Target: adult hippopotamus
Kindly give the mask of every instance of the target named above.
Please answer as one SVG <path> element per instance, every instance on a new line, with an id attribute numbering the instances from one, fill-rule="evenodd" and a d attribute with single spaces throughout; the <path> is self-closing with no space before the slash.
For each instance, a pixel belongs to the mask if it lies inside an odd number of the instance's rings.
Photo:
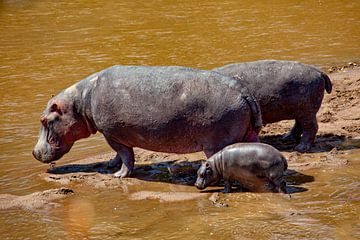
<path id="1" fill-rule="evenodd" d="M 238 181 L 242 187 L 255 192 L 278 192 L 280 191 L 286 193 L 286 183 L 283 178 L 284 172 L 287 168 L 287 162 L 283 155 L 276 149 L 270 145 L 259 143 L 237 143 L 226 147 L 212 156 L 205 162 L 201 166 L 198 170 L 198 176 L 195 185 L 200 190 L 204 189 L 208 186 L 218 183 L 223 178 L 225 183 L 224 192 L 231 192 L 233 182 Z"/>
<path id="2" fill-rule="evenodd" d="M 261 108 L 263 123 L 265 124 L 285 120 L 295 119 L 295 124 L 289 133 L 284 136 L 285 140 L 302 140 L 294 149 L 300 152 L 305 152 L 310 150 L 315 139 L 318 127 L 316 116 L 321 104 L 324 94 L 324 89 L 330 94 L 332 87 L 330 79 L 325 73 L 312 66 L 297 62 L 289 61 L 265 60 L 261 61 L 230 64 L 213 70 L 225 75 L 235 77 L 245 86 L 249 89 L 250 93 L 257 99 Z"/>
<path id="3" fill-rule="evenodd" d="M 40 119 L 42 125 L 37 143 L 33 151 L 34 157 L 42 162 L 47 163 L 57 160 L 70 150 L 74 142 L 82 138 L 86 138 L 98 131 L 102 133 L 108 143 L 117 153 L 116 157 L 110 161 L 109 166 L 116 166 L 122 162 L 121 169 L 115 173 L 115 177 L 125 177 L 130 175 L 134 166 L 134 157 L 133 146 L 155 151 L 178 153 L 186 153 L 200 151 L 204 151 L 208 157 L 224 147 L 235 142 L 258 141 L 257 134 L 262 126 L 260 109 L 255 99 L 234 79 L 215 72 L 182 67 L 113 66 L 90 76 L 64 90 L 49 101 Z"/>

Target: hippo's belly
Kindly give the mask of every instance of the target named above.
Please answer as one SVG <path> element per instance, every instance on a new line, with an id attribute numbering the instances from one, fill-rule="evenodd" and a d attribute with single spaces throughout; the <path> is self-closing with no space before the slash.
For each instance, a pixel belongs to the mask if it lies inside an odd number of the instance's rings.
<path id="1" fill-rule="evenodd" d="M 130 147 L 137 147 L 153 151 L 177 153 L 186 153 L 202 151 L 205 146 L 213 145 L 226 140 L 233 142 L 239 135 L 244 135 L 245 126 L 250 126 L 250 110 L 248 106 L 244 106 L 241 110 L 231 111 L 223 115 L 219 118 L 215 120 L 210 120 L 203 115 L 195 114 L 196 118 L 192 117 L 188 118 L 174 118 L 166 121 L 153 123 L 145 122 L 146 124 L 136 126 L 131 123 L 125 123 L 121 126 L 118 124 L 104 124 L 102 132 L 105 137 L 116 141 Z"/>

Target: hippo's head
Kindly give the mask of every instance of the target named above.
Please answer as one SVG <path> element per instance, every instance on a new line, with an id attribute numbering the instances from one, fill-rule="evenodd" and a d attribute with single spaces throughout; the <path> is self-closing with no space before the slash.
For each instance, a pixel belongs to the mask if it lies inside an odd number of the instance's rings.
<path id="1" fill-rule="evenodd" d="M 216 170 L 213 170 L 210 163 L 207 160 L 206 162 L 202 164 L 200 168 L 198 169 L 197 176 L 198 174 L 195 184 L 196 187 L 201 190 L 206 188 L 207 186 L 215 184 L 220 181 L 220 177 Z"/>
<path id="2" fill-rule="evenodd" d="M 40 131 L 38 141 L 33 151 L 33 156 L 38 160 L 44 163 L 48 163 L 59 159 L 70 150 L 75 141 L 89 136 L 90 132 L 86 123 L 82 116 L 76 111 L 73 101 L 58 96 L 50 100 L 40 119 L 42 125 Z"/>

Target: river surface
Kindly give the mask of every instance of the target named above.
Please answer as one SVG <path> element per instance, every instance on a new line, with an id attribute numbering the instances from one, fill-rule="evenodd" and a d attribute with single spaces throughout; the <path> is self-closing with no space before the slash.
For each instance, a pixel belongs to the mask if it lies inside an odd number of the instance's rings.
<path id="1" fill-rule="evenodd" d="M 46 183 L 37 176 L 48 168 L 34 159 L 30 153 L 37 139 L 40 114 L 52 95 L 95 72 L 115 64 L 132 65 L 181 65 L 208 69 L 230 63 L 263 59 L 297 60 L 323 68 L 358 60 L 360 56 L 360 1 L 152 1 L 40 1 L 2 0 L 0 5 L 0 192 L 21 195 L 59 186 Z M 215 208 L 203 199 L 179 203 L 160 203 L 155 200 L 132 201 L 127 198 L 127 193 L 117 190 L 102 191 L 91 189 L 80 189 L 79 194 L 63 202 L 63 207 L 34 213 L 20 210 L 0 211 L 0 239 L 57 239 L 61 238 L 120 239 L 212 239 L 296 238 L 311 239 L 360 239 L 359 212 L 359 190 L 360 152 L 355 150 L 349 155 L 351 167 L 304 171 L 316 180 L 305 185 L 308 191 L 295 194 L 291 200 L 279 194 L 230 194 L 227 198 L 231 203 L 228 208 Z M 77 142 L 70 153 L 62 159 L 63 164 L 110 150 L 99 134 Z M 157 183 L 150 183 L 128 190 L 132 192 L 143 188 L 160 191 L 178 188 L 184 191 L 196 191 L 193 187 L 173 186 Z"/>

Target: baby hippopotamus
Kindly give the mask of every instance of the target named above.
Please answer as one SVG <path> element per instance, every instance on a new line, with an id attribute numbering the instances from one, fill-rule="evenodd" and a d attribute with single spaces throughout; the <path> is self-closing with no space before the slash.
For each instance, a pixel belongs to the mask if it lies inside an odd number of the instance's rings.
<path id="1" fill-rule="evenodd" d="M 242 187 L 254 192 L 281 192 L 286 193 L 286 183 L 283 177 L 284 176 L 284 172 L 287 168 L 287 162 L 284 156 L 276 149 L 269 145 L 261 143 L 237 143 L 226 147 L 212 156 L 205 162 L 202 165 L 197 172 L 198 176 L 195 185 L 200 190 L 207 188 L 205 187 L 218 183 L 223 177 L 225 185 L 223 192 L 231 192 L 233 182 L 238 181 Z"/>

